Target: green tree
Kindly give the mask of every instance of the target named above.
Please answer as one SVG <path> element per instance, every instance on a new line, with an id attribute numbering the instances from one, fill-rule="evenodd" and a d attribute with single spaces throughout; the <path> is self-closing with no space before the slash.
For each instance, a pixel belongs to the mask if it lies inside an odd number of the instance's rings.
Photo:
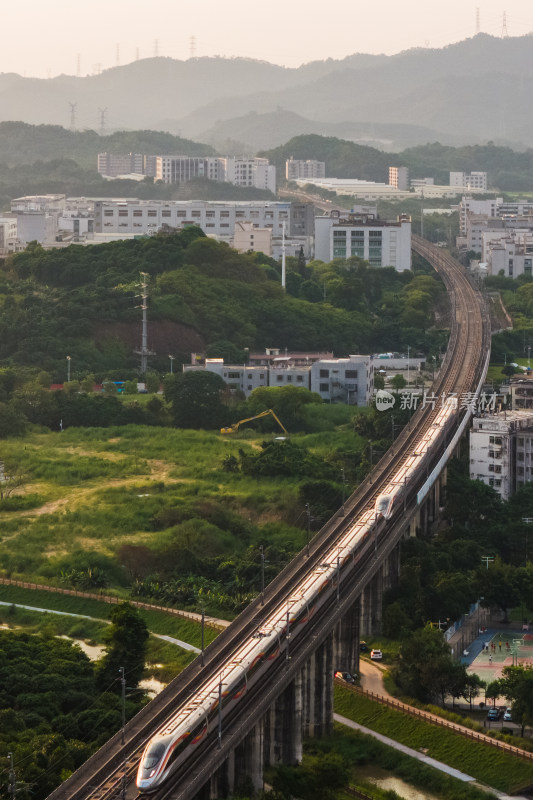
<path id="1" fill-rule="evenodd" d="M 487 607 L 496 606 L 500 607 L 504 615 L 504 622 L 508 622 L 508 610 L 520 602 L 518 569 L 512 565 L 503 563 L 498 556 L 488 568 L 482 567 L 478 568 L 475 578 L 478 591 L 478 596 L 483 598 L 482 604 Z"/>
<path id="2" fill-rule="evenodd" d="M 401 647 L 397 664 L 392 671 L 395 680 L 405 693 L 424 702 L 429 702 L 444 698 L 446 694 L 451 692 L 458 684 L 457 666 L 452 659 L 450 649 L 441 631 L 427 624 L 425 628 L 414 631 Z"/>
<path id="3" fill-rule="evenodd" d="M 524 727 L 533 725 L 533 668 L 529 666 L 524 667 L 520 666 L 508 666 L 503 669 L 500 683 L 503 694 L 512 701 L 512 719 L 522 726 L 522 737 L 524 734 Z"/>
<path id="4" fill-rule="evenodd" d="M 145 378 L 145 381 L 147 392 L 153 394 L 159 392 L 160 382 L 160 377 L 158 373 L 152 370 L 153 371 L 147 371 Z"/>
<path id="5" fill-rule="evenodd" d="M 220 428 L 226 420 L 227 412 L 221 401 L 221 394 L 225 386 L 223 379 L 216 374 L 206 371 L 189 371 L 170 376 L 165 379 L 164 390 L 165 399 L 171 406 L 174 423 L 177 427 L 186 428 L 202 428 L 211 429 Z"/>
<path id="6" fill-rule="evenodd" d="M 407 382 L 403 375 L 398 373 L 391 379 L 390 383 L 393 388 L 397 391 L 401 390 L 407 386 Z"/>
<path id="7" fill-rule="evenodd" d="M 110 618 L 112 623 L 107 633 L 107 644 L 106 653 L 100 661 L 97 670 L 97 681 L 102 691 L 109 690 L 120 691 L 119 672 L 123 666 L 125 676 L 128 686 L 135 688 L 143 676 L 147 643 L 149 635 L 146 624 L 136 609 L 128 602 L 120 604 L 111 611 Z"/>

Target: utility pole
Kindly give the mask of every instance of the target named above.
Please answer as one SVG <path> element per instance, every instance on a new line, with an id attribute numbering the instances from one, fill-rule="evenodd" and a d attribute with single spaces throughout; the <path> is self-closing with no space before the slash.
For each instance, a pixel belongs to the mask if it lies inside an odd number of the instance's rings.
<path id="1" fill-rule="evenodd" d="M 265 564 L 264 549 L 263 545 L 260 545 L 261 571 L 261 606 L 264 606 L 264 576 Z"/>
<path id="2" fill-rule="evenodd" d="M 175 358 L 173 355 L 169 355 L 170 363 L 170 373 L 172 376 L 173 372 L 173 362 Z"/>
<path id="3" fill-rule="evenodd" d="M 140 307 L 142 310 L 142 332 L 141 345 L 140 349 L 133 351 L 141 357 L 140 364 L 140 371 L 142 376 L 145 376 L 147 369 L 148 357 L 156 353 L 148 348 L 147 337 L 147 320 L 148 298 L 148 273 L 141 272 L 142 280 L 141 286 L 142 292 L 140 296 L 142 301 Z"/>
<path id="4" fill-rule="evenodd" d="M 68 355 L 66 356 L 67 362 L 67 382 L 70 383 L 71 377 L 71 357 L 72 356 Z"/>
<path id="5" fill-rule="evenodd" d="M 282 287 L 285 291 L 286 285 L 286 260 L 285 237 L 285 222 L 283 222 L 282 227 Z"/>
<path id="6" fill-rule="evenodd" d="M 345 514 L 345 485 L 346 487 L 345 480 L 345 474 L 344 467 L 341 468 L 342 482 L 342 511 L 343 517 Z"/>
<path id="7" fill-rule="evenodd" d="M 201 664 L 203 668 L 204 664 L 204 639 L 205 617 L 205 608 L 206 607 L 202 606 L 201 611 Z"/>
<path id="8" fill-rule="evenodd" d="M 77 103 L 75 102 L 70 102 L 69 100 L 70 114 L 70 130 L 75 132 L 76 128 L 76 113 Z"/>
<path id="9" fill-rule="evenodd" d="M 494 556 L 482 556 L 480 560 L 486 564 L 486 569 L 488 570 L 489 563 L 490 563 L 494 562 L 495 558 Z"/>
<path id="10" fill-rule="evenodd" d="M 106 118 L 107 108 L 98 108 L 100 120 L 99 130 L 100 136 L 104 136 L 106 131 Z"/>

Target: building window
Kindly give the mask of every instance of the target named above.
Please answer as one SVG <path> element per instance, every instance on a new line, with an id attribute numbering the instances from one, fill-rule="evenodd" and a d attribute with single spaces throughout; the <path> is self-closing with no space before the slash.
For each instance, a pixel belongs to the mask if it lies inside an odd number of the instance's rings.
<path id="1" fill-rule="evenodd" d="M 329 378 L 329 369 L 320 369 L 319 373 L 319 377 L 322 378 Z"/>
<path id="2" fill-rule="evenodd" d="M 501 445 L 502 443 L 502 437 L 492 436 L 490 436 L 489 439 L 489 443 L 492 444 Z"/>
<path id="3" fill-rule="evenodd" d="M 319 386 L 319 391 L 322 392 L 329 392 L 329 384 L 325 383 L 321 383 Z"/>
<path id="4" fill-rule="evenodd" d="M 153 209 L 149 209 L 146 216 L 154 218 L 157 217 L 157 210 Z"/>
<path id="5" fill-rule="evenodd" d="M 231 379 L 240 379 L 240 377 L 241 377 L 239 372 L 230 372 L 232 373 L 228 373 L 228 378 Z"/>
<path id="6" fill-rule="evenodd" d="M 277 375 L 276 378 L 277 382 L 282 382 L 283 380 L 283 375 Z"/>
<path id="7" fill-rule="evenodd" d="M 348 379 L 357 379 L 358 375 L 358 371 L 356 370 L 346 370 L 345 373 L 345 378 Z"/>
<path id="8" fill-rule="evenodd" d="M 297 382 L 302 383 L 303 381 L 303 376 L 299 375 L 297 377 Z"/>

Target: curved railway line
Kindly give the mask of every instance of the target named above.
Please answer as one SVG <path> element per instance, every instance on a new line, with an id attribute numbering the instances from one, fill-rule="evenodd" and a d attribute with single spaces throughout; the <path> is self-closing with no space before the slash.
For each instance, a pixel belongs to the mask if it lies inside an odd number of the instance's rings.
<path id="1" fill-rule="evenodd" d="M 132 784 L 142 750 L 146 742 L 168 717 L 193 696 L 198 687 L 221 671 L 223 665 L 231 660 L 238 647 L 259 628 L 280 602 L 291 596 L 304 577 L 322 563 L 323 556 L 360 515 L 373 508 L 382 488 L 400 471 L 425 435 L 434 427 L 439 408 L 430 403 L 419 409 L 371 474 L 344 505 L 345 516 L 335 515 L 311 541 L 309 555 L 304 550 L 265 588 L 264 605 L 259 597 L 205 650 L 205 667 L 198 658 L 156 698 L 126 725 L 124 745 L 119 732 L 115 736 L 49 796 L 49 800 L 107 800 L 120 796 L 125 784 Z M 447 353 L 431 391 L 435 397 L 472 393 L 478 390 L 484 378 L 490 344 L 490 324 L 481 293 L 470 284 L 462 266 L 445 251 L 431 245 L 421 238 L 413 236 L 412 249 L 428 260 L 441 276 L 447 288 L 450 300 L 452 324 Z M 410 486 L 404 501 L 404 508 L 416 505 L 419 493 L 458 429 L 465 424 L 471 413 L 468 407 L 459 406 L 456 413 L 448 419 L 435 445 L 429 450 L 422 475 Z M 210 734 L 179 778 L 191 791 L 176 789 L 174 780 L 154 797 L 189 797 L 200 787 L 199 758 L 204 764 L 209 751 L 216 748 L 215 737 Z M 309 639 L 323 640 L 344 607 L 329 601 L 313 623 L 310 633 L 294 652 L 292 670 L 306 657 Z M 365 547 L 351 592 L 360 589 L 371 567 L 375 569 L 378 556 L 388 545 L 388 533 L 401 518 L 401 509 L 397 508 L 372 548 Z M 283 679 L 280 665 L 274 661 L 267 686 L 261 686 L 261 696 L 252 691 L 239 708 L 239 715 L 246 717 L 273 699 L 277 682 Z M 231 719 L 225 725 L 231 740 Z M 126 797 L 134 797 L 129 789 Z"/>

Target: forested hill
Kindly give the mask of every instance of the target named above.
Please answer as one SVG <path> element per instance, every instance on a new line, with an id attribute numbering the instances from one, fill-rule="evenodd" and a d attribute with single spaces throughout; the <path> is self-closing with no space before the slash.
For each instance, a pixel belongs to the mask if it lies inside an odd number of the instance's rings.
<path id="1" fill-rule="evenodd" d="M 189 362 L 191 350 L 242 362 L 245 347 L 255 351 L 271 345 L 294 350 L 331 350 L 338 356 L 381 349 L 438 346 L 442 339 L 432 332 L 433 309 L 444 289 L 432 275 L 399 274 L 393 268 L 375 269 L 356 259 L 298 266 L 298 259 L 289 259 L 286 294 L 280 287 L 279 264 L 262 254 L 241 254 L 204 236 L 199 228 L 188 228 L 179 234 L 50 251 L 35 245 L 7 259 L 0 273 L 0 365 L 25 365 L 47 370 L 57 380 L 64 379 L 66 356 L 70 355 L 75 378 L 93 372 L 99 377 L 121 377 L 138 366 L 138 358 L 132 351 L 140 345 L 139 272 L 149 274 L 149 346 L 157 352 L 150 365 L 163 373 L 168 371 L 168 353 Z"/>
<path id="2" fill-rule="evenodd" d="M 314 159 L 326 162 L 326 174 L 331 177 L 354 178 L 388 183 L 388 168 L 392 165 L 409 167 L 410 178 L 434 177 L 435 183 L 449 184 L 449 171 L 488 171 L 489 186 L 497 187 L 502 191 L 529 191 L 533 183 L 533 149 L 517 152 L 507 147 L 497 146 L 491 142 L 485 145 L 474 145 L 459 147 L 446 146 L 436 142 L 410 148 L 395 154 L 385 153 L 379 150 L 334 137 L 327 137 L 310 134 L 293 137 L 286 144 L 270 150 L 261 151 L 259 155 L 266 157 L 284 174 L 286 160 L 292 156 L 297 159 Z"/>
<path id="3" fill-rule="evenodd" d="M 194 156 L 215 155 L 215 151 L 210 146 L 159 131 L 149 130 L 121 131 L 108 135 L 100 135 L 93 130 L 73 131 L 57 125 L 32 125 L 21 122 L 0 121 L 0 163 L 8 167 L 58 159 L 71 159 L 84 168 L 96 171 L 98 153 L 107 152 L 118 154 L 128 153 L 159 154 L 180 154 Z"/>

